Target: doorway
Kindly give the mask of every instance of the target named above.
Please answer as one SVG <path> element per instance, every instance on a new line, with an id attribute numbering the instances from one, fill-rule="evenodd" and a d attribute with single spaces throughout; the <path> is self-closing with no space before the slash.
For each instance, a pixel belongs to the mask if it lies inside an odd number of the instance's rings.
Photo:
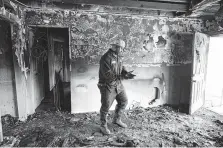
<path id="1" fill-rule="evenodd" d="M 223 63 L 223 57 L 222 59 L 223 52 L 222 48 L 223 36 L 218 36 L 216 37 L 210 37 L 210 41 L 208 58 L 207 71 L 206 82 L 205 101 L 205 107 L 211 110 L 222 114 L 223 116 L 223 71 L 222 67 Z"/>
<path id="2" fill-rule="evenodd" d="M 33 96 L 34 102 L 40 100 L 39 105 L 35 111 L 50 110 L 62 110 L 69 111 L 71 110 L 70 83 L 70 72 L 69 68 L 70 64 L 69 55 L 69 35 L 68 28 L 58 28 L 36 27 L 31 27 L 30 32 L 31 36 L 29 38 L 31 42 L 30 48 L 32 52 L 32 63 L 33 63 L 31 68 L 33 73 Z"/>

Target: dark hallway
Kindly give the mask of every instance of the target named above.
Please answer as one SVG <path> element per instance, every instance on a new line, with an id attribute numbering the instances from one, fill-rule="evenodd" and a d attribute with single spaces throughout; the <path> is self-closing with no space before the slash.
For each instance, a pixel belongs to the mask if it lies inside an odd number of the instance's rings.
<path id="1" fill-rule="evenodd" d="M 41 102 L 41 104 L 37 107 L 36 112 L 47 110 L 61 110 L 70 111 L 71 106 L 70 101 L 70 90 L 69 57 L 69 42 L 68 29 L 62 28 L 32 28 L 33 34 L 34 34 L 33 39 L 33 44 L 32 48 L 33 54 L 33 60 L 37 63 L 34 67 L 39 78 L 39 83 L 43 85 L 43 90 L 41 90 L 44 94 L 44 98 Z"/>

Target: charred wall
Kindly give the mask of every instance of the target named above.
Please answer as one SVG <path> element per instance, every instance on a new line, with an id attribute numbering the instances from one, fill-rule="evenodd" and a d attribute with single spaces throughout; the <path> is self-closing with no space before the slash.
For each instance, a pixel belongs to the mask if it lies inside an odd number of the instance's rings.
<path id="1" fill-rule="evenodd" d="M 11 36 L 10 25 L 8 22 L 1 20 L 0 21 L 0 67 L 0 89 L 1 99 L 0 107 L 2 114 L 2 115 L 9 114 L 13 116 L 17 116 L 17 111 L 16 94 L 15 85 L 14 68 L 13 64 L 12 47 Z"/>
<path id="2" fill-rule="evenodd" d="M 191 19 L 156 17 L 133 16 L 125 15 L 79 11 L 50 9 L 46 10 L 40 9 L 33 10 L 27 8 L 25 21 L 27 25 L 36 26 L 59 27 L 68 27 L 70 30 L 70 46 L 72 66 L 71 76 L 72 112 L 78 112 L 95 111 L 99 110 L 100 104 L 100 94 L 96 84 L 98 80 L 98 64 L 100 58 L 110 46 L 111 42 L 118 38 L 125 40 L 127 44 L 126 49 L 124 53 L 123 60 L 129 70 L 135 70 L 136 76 L 134 80 L 129 80 L 124 82 L 129 100 L 128 108 L 130 108 L 135 104 L 147 107 L 149 102 L 153 100 L 155 95 L 154 90 L 155 87 L 160 89 L 160 100 L 155 102 L 157 105 L 165 103 L 176 104 L 189 104 L 190 90 L 190 85 L 192 53 L 193 32 L 197 31 L 202 32 L 206 32 L 216 27 L 213 22 L 196 19 Z"/>

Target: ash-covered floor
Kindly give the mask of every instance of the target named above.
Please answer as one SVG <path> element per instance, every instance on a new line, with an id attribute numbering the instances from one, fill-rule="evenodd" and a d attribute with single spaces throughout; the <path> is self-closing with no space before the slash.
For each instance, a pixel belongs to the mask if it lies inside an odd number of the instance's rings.
<path id="1" fill-rule="evenodd" d="M 3 125 L 3 130 L 5 139 L 1 146 L 39 146 L 44 147 L 48 146 L 53 147 L 58 147 L 62 146 L 66 147 L 87 146 L 134 146 L 158 147 L 181 146 L 195 147 L 217 146 L 215 147 L 223 146 L 223 116 L 203 108 L 198 111 L 192 116 L 182 113 L 176 112 L 178 111 L 168 106 L 162 106 L 158 107 L 145 109 L 141 108 L 136 108 L 132 110 L 127 110 L 123 120 L 128 124 L 128 128 L 124 129 L 117 126 L 111 123 L 113 112 L 111 112 L 108 118 L 109 120 L 109 127 L 113 133 L 112 135 L 104 136 L 100 133 L 99 127 L 100 123 L 98 113 L 77 114 L 73 115 L 65 112 L 47 111 L 39 112 L 29 117 L 26 122 L 22 122 L 16 121 L 8 116 L 2 117 Z"/>

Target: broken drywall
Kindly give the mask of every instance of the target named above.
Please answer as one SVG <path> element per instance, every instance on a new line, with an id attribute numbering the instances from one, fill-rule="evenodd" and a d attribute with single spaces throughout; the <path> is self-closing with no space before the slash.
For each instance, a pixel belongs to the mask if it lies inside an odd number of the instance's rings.
<path id="1" fill-rule="evenodd" d="M 16 55 L 18 64 L 21 69 L 21 70 L 24 74 L 26 79 L 27 79 L 27 73 L 29 69 L 26 64 L 28 63 L 24 61 L 29 61 L 26 59 L 29 59 L 29 56 L 25 56 L 25 51 L 27 50 L 26 46 L 25 33 L 26 33 L 23 25 L 13 25 L 12 30 L 13 31 L 12 35 L 12 39 L 13 47 L 15 54 Z"/>

